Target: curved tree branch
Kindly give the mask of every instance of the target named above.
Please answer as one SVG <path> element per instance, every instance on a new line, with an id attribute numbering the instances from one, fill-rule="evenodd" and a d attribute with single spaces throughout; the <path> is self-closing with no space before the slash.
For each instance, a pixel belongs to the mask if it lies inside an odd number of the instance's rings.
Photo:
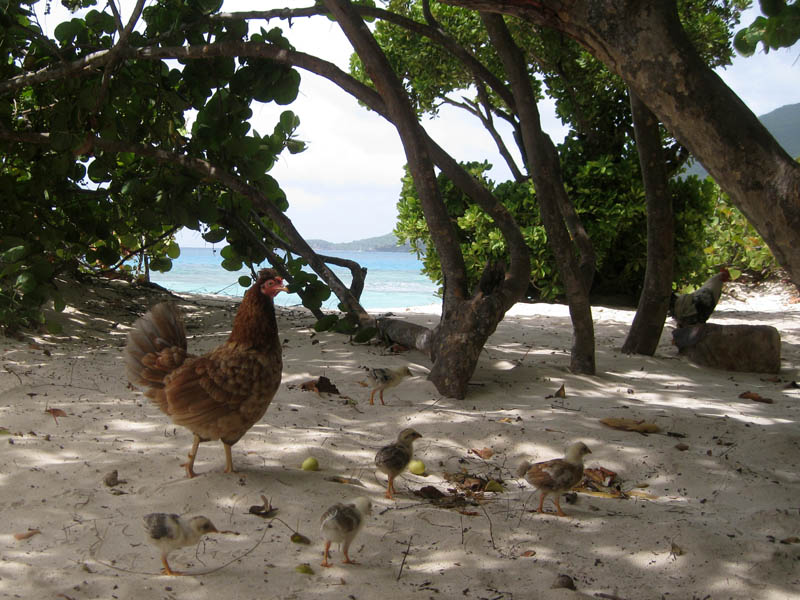
<path id="1" fill-rule="evenodd" d="M 250 199 L 254 206 L 268 216 L 287 236 L 298 252 L 327 283 L 349 311 L 356 315 L 362 323 L 372 323 L 373 319 L 363 308 L 358 301 L 336 275 L 313 250 L 297 231 L 289 218 L 257 189 L 238 178 L 202 159 L 174 153 L 151 146 L 101 138 L 90 134 L 87 138 L 94 148 L 114 153 L 129 152 L 142 156 L 150 157 L 164 164 L 177 164 L 203 176 L 216 180 L 230 189 Z M 51 144 L 49 134 L 13 132 L 0 128 L 0 139 L 35 144 Z"/>

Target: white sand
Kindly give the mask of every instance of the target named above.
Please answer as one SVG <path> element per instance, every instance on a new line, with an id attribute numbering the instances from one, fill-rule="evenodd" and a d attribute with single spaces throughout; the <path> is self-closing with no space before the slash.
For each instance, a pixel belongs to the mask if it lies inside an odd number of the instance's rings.
<path id="1" fill-rule="evenodd" d="M 786 387 L 800 378 L 800 306 L 779 289 L 758 292 L 737 288 L 736 298 L 726 295 L 713 320 L 720 323 L 757 323 L 777 326 L 782 336 L 783 368 L 779 377 L 707 370 L 676 357 L 667 326 L 655 358 L 619 354 L 633 311 L 595 307 L 598 376 L 573 375 L 568 371 L 571 328 L 566 307 L 540 304 L 516 306 L 487 344 L 466 401 L 442 398 L 424 376 L 430 364 L 417 352 L 386 356 L 379 345 L 355 346 L 342 335 L 313 333 L 313 318 L 302 310 L 281 310 L 278 321 L 284 345 L 284 381 L 265 418 L 233 448 L 238 475 L 223 475 L 224 457 L 220 443 L 202 444 L 195 469 L 200 476 L 188 481 L 182 468 L 192 435 L 178 428 L 127 383 L 121 357 L 126 331 L 135 316 L 136 301 L 147 307 L 159 299 L 154 292 L 137 299 L 121 284 L 73 291 L 78 308 L 63 315 L 65 334 L 0 340 L 0 442 L 4 450 L 0 456 L 0 596 L 27 598 L 271 598 L 292 599 L 482 598 L 503 599 L 591 597 L 638 599 L 800 598 L 800 543 L 779 543 L 800 536 L 800 390 Z M 565 444 L 582 439 L 592 450 L 585 465 L 616 471 L 624 489 L 652 495 L 616 499 L 578 493 L 576 504 L 561 503 L 570 519 L 531 512 L 539 498 L 511 474 L 522 459 L 543 460 L 563 455 Z M 171 565 L 195 576 L 161 577 L 158 552 L 144 541 L 141 516 L 154 511 L 207 515 L 219 527 L 241 535 L 217 535 L 170 555 Z M 334 568 L 322 569 L 317 519 L 328 505 L 360 495 L 370 496 L 376 509 L 349 552 L 361 564 L 341 566 L 342 553 L 333 552 Z M 385 478 L 373 469 L 374 452 L 408 425 L 424 434 L 415 447 L 431 474 L 398 478 L 396 502 L 384 499 Z M 191 352 L 207 352 L 228 334 L 235 307 L 225 298 L 185 297 Z M 411 493 L 429 484 L 444 492 L 454 488 L 442 475 L 461 471 L 505 481 L 506 493 L 469 497 L 461 510 L 433 505 Z M 385 393 L 387 406 L 369 406 L 362 367 L 407 365 L 420 375 Z M 659 425 L 664 433 L 645 436 L 606 428 L 598 420 L 606 416 L 645 419 Z M 298 384 L 324 374 L 336 384 L 343 397 L 301 391 Z M 278 510 L 273 521 L 247 513 L 265 495 Z M 432 325 L 437 318 L 430 306 L 426 312 L 399 310 L 397 316 Z M 550 588 L 558 573 L 573 577 L 577 591 Z M 318 457 L 322 470 L 310 473 L 297 468 L 308 455 Z M 745 390 L 774 399 L 770 405 L 737 398 Z M 124 482 L 109 489 L 102 477 L 115 468 Z M 356 477 L 364 487 L 328 481 L 330 476 Z M 311 546 L 289 541 L 294 528 L 311 539 Z M 495 453 L 486 461 L 468 451 L 486 447 Z M 545 398 L 564 384 L 567 398 Z M 302 562 L 311 565 L 313 576 L 294 571 Z M 55 408 L 67 413 L 56 421 L 44 410 Z M 13 537 L 30 529 L 41 532 L 21 541 Z"/>

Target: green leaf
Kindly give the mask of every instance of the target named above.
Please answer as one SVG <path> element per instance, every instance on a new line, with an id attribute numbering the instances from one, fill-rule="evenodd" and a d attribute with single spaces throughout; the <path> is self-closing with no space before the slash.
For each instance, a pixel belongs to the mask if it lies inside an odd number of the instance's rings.
<path id="1" fill-rule="evenodd" d="M 94 160 L 89 166 L 87 172 L 88 175 L 91 180 L 96 183 L 101 183 L 111 179 L 110 178 L 107 167 L 99 160 Z"/>
<path id="2" fill-rule="evenodd" d="M 317 321 L 314 326 L 314 330 L 318 332 L 322 332 L 330 330 L 338 321 L 338 316 L 335 314 L 329 314 L 322 318 Z"/>
<path id="3" fill-rule="evenodd" d="M 171 270 L 172 266 L 172 262 L 169 258 L 165 257 L 159 257 L 151 259 L 150 264 L 150 269 L 161 272 L 167 272 Z"/>
<path id="4" fill-rule="evenodd" d="M 351 335 L 355 333 L 358 326 L 356 322 L 348 315 L 337 322 L 334 328 L 335 332 Z"/>
<path id="5" fill-rule="evenodd" d="M 278 82 L 273 91 L 274 101 L 279 105 L 287 105 L 292 103 L 297 97 L 299 91 L 300 75 L 296 70 L 292 69 Z"/>
<path id="6" fill-rule="evenodd" d="M 369 341 L 377 335 L 378 329 L 374 327 L 364 327 L 359 330 L 355 335 L 352 340 L 353 342 L 358 343 L 365 343 Z"/>
<path id="7" fill-rule="evenodd" d="M 227 235 L 227 230 L 219 228 L 210 230 L 202 235 L 204 240 L 210 243 L 218 243 L 225 239 Z"/>
<path id="8" fill-rule="evenodd" d="M 242 260 L 234 259 L 224 259 L 221 263 L 221 265 L 225 270 L 233 272 L 241 270 L 243 266 Z"/>
<path id="9" fill-rule="evenodd" d="M 52 296 L 54 307 L 55 312 L 62 312 L 66 308 L 66 304 L 63 298 L 60 293 L 54 292 Z"/>
<path id="10" fill-rule="evenodd" d="M 167 248 L 166 252 L 167 256 L 173 260 L 179 258 L 181 252 L 180 247 L 177 243 L 171 242 Z"/>
<path id="11" fill-rule="evenodd" d="M 45 323 L 48 333 L 56 335 L 62 333 L 63 329 L 61 324 L 48 319 Z"/>
<path id="12" fill-rule="evenodd" d="M 251 277 L 246 275 L 244 275 L 239 277 L 238 282 L 241 287 L 243 287 L 247 288 L 251 285 L 252 281 Z"/>
<path id="13" fill-rule="evenodd" d="M 220 254 L 224 259 L 236 260 L 240 258 L 239 254 L 236 252 L 235 248 L 231 245 L 227 245 L 221 249 Z"/>
<path id="14" fill-rule="evenodd" d="M 50 142 L 52 149 L 56 152 L 66 152 L 78 145 L 78 137 L 65 132 L 54 132 L 50 134 Z"/>
<path id="15" fill-rule="evenodd" d="M 3 252 L 0 256 L 0 263 L 10 263 L 17 262 L 23 259 L 28 253 L 27 247 L 23 245 L 19 245 L 11 248 Z"/>
<path id="16" fill-rule="evenodd" d="M 54 30 L 54 35 L 59 42 L 63 45 L 69 45 L 83 29 L 83 22 L 77 19 L 73 19 L 71 20 L 60 23 Z"/>
<path id="17" fill-rule="evenodd" d="M 283 131 L 287 136 L 292 134 L 300 124 L 300 120 L 293 111 L 288 110 L 282 112 L 279 118 L 279 123 Z"/>
<path id="18" fill-rule="evenodd" d="M 108 246 L 101 246 L 97 248 L 96 255 L 98 261 L 107 266 L 111 266 L 120 260 L 119 252 Z"/>
<path id="19" fill-rule="evenodd" d="M 37 287 L 38 283 L 33 273 L 26 271 L 18 276 L 15 283 L 15 287 L 24 294 L 27 294 L 33 291 Z"/>

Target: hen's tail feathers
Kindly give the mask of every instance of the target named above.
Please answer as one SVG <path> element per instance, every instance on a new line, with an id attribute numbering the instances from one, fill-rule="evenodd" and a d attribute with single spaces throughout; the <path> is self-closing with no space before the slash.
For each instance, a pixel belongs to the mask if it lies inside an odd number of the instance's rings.
<path id="1" fill-rule="evenodd" d="M 176 306 L 168 301 L 156 305 L 146 314 L 135 322 L 128 335 L 124 354 L 128 379 L 132 384 L 159 389 L 164 387 L 164 378 L 183 363 L 187 356 L 186 333 L 181 315 Z"/>

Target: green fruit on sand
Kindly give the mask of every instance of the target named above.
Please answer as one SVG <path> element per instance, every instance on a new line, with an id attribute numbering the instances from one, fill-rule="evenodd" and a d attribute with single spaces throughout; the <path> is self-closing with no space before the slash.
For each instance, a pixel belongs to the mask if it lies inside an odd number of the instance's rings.
<path id="1" fill-rule="evenodd" d="M 316 471 L 319 469 L 319 465 L 318 461 L 315 457 L 311 456 L 311 457 L 306 458 L 303 462 L 301 466 L 302 470 L 309 471 Z"/>
<path id="2" fill-rule="evenodd" d="M 410 472 L 416 475 L 422 475 L 425 473 L 426 469 L 424 462 L 418 459 L 414 459 L 410 461 L 408 468 Z"/>

